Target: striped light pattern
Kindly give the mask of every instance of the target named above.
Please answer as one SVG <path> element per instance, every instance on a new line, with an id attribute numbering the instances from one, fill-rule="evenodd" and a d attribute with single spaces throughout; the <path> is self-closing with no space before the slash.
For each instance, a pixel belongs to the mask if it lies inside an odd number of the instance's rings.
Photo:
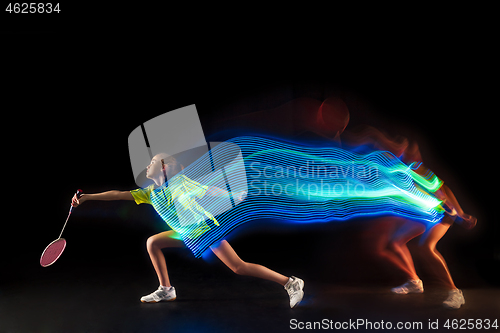
<path id="1" fill-rule="evenodd" d="M 357 217 L 370 217 L 384 215 L 396 215 L 426 223 L 436 223 L 442 219 L 444 211 L 439 200 L 433 194 L 443 183 L 432 172 L 421 176 L 415 172 L 419 164 L 406 165 L 388 151 L 377 151 L 367 154 L 359 154 L 333 147 L 312 147 L 271 139 L 255 137 L 237 137 L 216 146 L 168 182 L 169 192 L 176 193 L 182 187 L 184 194 L 172 199 L 167 195 L 154 195 L 153 206 L 162 217 L 174 230 L 178 231 L 188 248 L 198 257 L 211 246 L 221 240 L 239 225 L 253 220 L 278 219 L 295 223 L 338 222 Z M 197 203 L 195 209 L 185 202 Z M 186 192 L 186 178 L 191 185 Z M 172 200 L 177 213 L 172 213 Z"/>

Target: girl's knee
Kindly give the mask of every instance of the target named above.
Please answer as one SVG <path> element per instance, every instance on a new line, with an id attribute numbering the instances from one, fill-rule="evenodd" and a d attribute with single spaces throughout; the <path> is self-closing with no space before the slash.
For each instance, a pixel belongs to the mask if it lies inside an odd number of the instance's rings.
<path id="1" fill-rule="evenodd" d="M 420 242 L 417 247 L 419 252 L 426 254 L 430 254 L 434 253 L 435 245 L 434 246 L 431 244 L 427 242 Z"/>
<path id="2" fill-rule="evenodd" d="M 234 273 L 238 275 L 246 275 L 246 270 L 247 272 L 246 266 L 247 268 L 247 263 L 243 261 L 232 267 L 231 268 Z"/>
<path id="3" fill-rule="evenodd" d="M 400 251 L 402 247 L 406 245 L 408 243 L 407 239 L 400 237 L 396 237 L 389 242 L 387 246 L 390 250 L 395 251 Z"/>
<path id="4" fill-rule="evenodd" d="M 152 236 L 148 238 L 146 244 L 147 250 L 150 251 L 156 247 L 155 243 L 156 241 L 156 240 L 155 236 Z"/>
<path id="5" fill-rule="evenodd" d="M 400 247 L 399 243 L 395 241 L 392 241 L 388 243 L 387 248 L 389 250 L 395 252 L 399 251 L 401 247 Z"/>

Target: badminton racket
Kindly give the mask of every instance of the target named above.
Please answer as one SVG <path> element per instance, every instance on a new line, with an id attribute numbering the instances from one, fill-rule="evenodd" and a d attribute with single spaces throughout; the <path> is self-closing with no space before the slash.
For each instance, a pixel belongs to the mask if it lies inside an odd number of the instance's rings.
<path id="1" fill-rule="evenodd" d="M 67 223 L 72 212 L 73 206 L 71 206 L 69 212 L 62 230 L 58 238 L 49 244 L 44 250 L 40 259 L 40 265 L 43 267 L 47 267 L 51 265 L 59 258 L 66 247 L 66 240 L 63 238 L 61 238 Z M 79 189 L 76 194 L 78 199 L 82 195 L 82 191 L 83 190 Z"/>

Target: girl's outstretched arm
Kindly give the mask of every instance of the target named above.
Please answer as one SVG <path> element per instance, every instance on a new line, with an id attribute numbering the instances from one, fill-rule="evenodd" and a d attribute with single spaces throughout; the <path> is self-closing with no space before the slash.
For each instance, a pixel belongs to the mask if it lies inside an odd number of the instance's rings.
<path id="1" fill-rule="evenodd" d="M 122 200 L 126 200 L 135 201 L 130 191 L 121 191 L 113 190 L 109 191 L 100 193 L 90 194 L 82 194 L 78 199 L 75 193 L 74 197 L 73 197 L 71 205 L 74 207 L 76 207 L 88 200 L 99 200 L 103 201 Z"/>

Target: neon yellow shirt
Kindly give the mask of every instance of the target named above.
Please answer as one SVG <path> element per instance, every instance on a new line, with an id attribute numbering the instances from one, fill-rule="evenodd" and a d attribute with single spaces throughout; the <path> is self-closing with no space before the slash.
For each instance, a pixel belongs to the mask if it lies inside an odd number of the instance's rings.
<path id="1" fill-rule="evenodd" d="M 176 179 L 173 191 L 166 183 L 156 189 L 153 184 L 145 188 L 141 188 L 130 191 L 137 205 L 138 204 L 146 203 L 152 205 L 165 222 L 174 230 L 191 238 L 194 238 L 211 229 L 204 222 L 208 217 L 217 227 L 219 224 L 213 215 L 198 204 L 195 198 L 200 198 L 204 196 L 209 186 L 202 185 L 195 181 L 190 179 L 184 175 L 180 175 L 181 179 Z M 186 210 L 191 213 L 192 222 L 188 227 L 184 223 L 180 223 L 177 218 L 176 208 Z M 173 205 L 175 200 L 177 205 Z"/>

